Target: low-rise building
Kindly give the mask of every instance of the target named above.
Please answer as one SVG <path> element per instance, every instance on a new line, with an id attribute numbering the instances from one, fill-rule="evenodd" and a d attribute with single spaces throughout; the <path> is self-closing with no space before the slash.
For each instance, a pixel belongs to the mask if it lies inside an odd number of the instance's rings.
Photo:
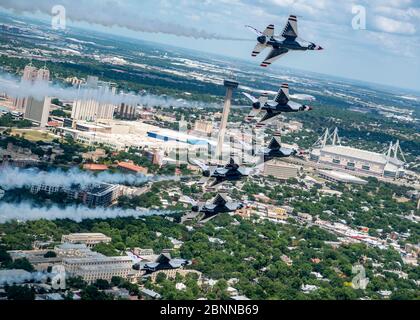
<path id="1" fill-rule="evenodd" d="M 319 170 L 318 172 L 320 177 L 326 180 L 333 182 L 340 183 L 344 183 L 357 184 L 364 185 L 368 183 L 367 181 L 358 177 L 352 175 L 348 173 L 330 170 Z"/>
<path id="2" fill-rule="evenodd" d="M 86 187 L 82 187 L 79 185 L 74 185 L 70 187 L 64 187 L 57 185 L 49 185 L 43 184 L 31 186 L 30 191 L 35 194 L 41 191 L 51 194 L 61 192 L 65 193 L 69 198 L 74 199 L 78 199 L 84 204 L 90 207 L 94 207 L 101 206 L 105 207 L 109 206 L 118 198 L 120 194 L 119 190 L 119 186 L 105 183 L 100 183 L 102 184 L 90 185 Z"/>
<path id="3" fill-rule="evenodd" d="M 293 164 L 287 163 L 283 161 L 277 160 L 273 160 L 266 162 L 264 165 L 264 175 L 267 176 L 272 176 L 279 179 L 285 180 L 298 177 L 300 167 Z"/>
<path id="4" fill-rule="evenodd" d="M 279 207 L 273 207 L 269 206 L 267 212 L 267 217 L 271 219 L 280 220 L 282 220 L 283 221 L 288 219 L 288 214 L 286 210 L 286 209 Z"/>
<path id="5" fill-rule="evenodd" d="M 111 281 L 112 277 L 116 277 L 127 278 L 132 271 L 132 259 L 126 256 L 108 257 L 99 254 L 95 256 L 86 258 L 67 258 L 63 259 L 63 265 L 70 277 L 80 277 L 88 283 L 92 283 L 99 279 Z"/>
<path id="6" fill-rule="evenodd" d="M 61 241 L 63 243 L 79 244 L 83 244 L 90 248 L 100 243 L 109 243 L 113 240 L 111 238 L 101 233 L 72 233 L 74 234 L 63 235 Z"/>
<path id="7" fill-rule="evenodd" d="M 132 161 L 128 161 L 130 162 L 119 162 L 117 166 L 120 170 L 132 173 L 134 173 L 139 174 L 137 173 L 143 174 L 147 174 L 148 172 L 148 168 L 143 167 L 135 165 Z"/>

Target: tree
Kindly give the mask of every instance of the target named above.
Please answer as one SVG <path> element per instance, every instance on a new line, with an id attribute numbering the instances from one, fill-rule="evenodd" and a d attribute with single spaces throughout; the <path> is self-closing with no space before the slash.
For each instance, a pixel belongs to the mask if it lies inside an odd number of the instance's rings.
<path id="1" fill-rule="evenodd" d="M 111 287 L 108 281 L 103 279 L 97 279 L 95 283 L 94 282 L 94 286 L 98 288 L 100 290 L 106 290 L 110 288 Z"/>
<path id="2" fill-rule="evenodd" d="M 156 277 L 156 283 L 160 284 L 164 282 L 165 281 L 167 277 L 165 273 L 161 272 L 159 272 Z"/>
<path id="3" fill-rule="evenodd" d="M 83 291 L 82 289 L 81 296 L 82 300 L 112 300 L 112 297 L 111 297 L 103 292 L 99 291 L 97 287 L 92 285 L 88 285 Z"/>
<path id="4" fill-rule="evenodd" d="M 29 272 L 33 272 L 35 270 L 33 266 L 29 261 L 27 258 L 19 258 L 21 259 L 16 259 L 15 261 L 10 264 L 9 263 L 9 268 L 12 269 L 21 269 L 25 270 Z"/>
<path id="5" fill-rule="evenodd" d="M 34 300 L 35 298 L 35 293 L 33 289 L 27 286 L 20 286 L 12 285 L 14 286 L 7 287 L 6 290 L 7 298 L 10 300 Z"/>
<path id="6" fill-rule="evenodd" d="M 87 283 L 84 281 L 82 277 L 73 277 L 66 279 L 66 285 L 71 288 L 78 289 L 84 289 L 87 287 Z"/>
<path id="7" fill-rule="evenodd" d="M 11 262 L 12 261 L 11 257 L 8 252 L 4 249 L 0 247 L 0 264 L 6 264 Z"/>
<path id="8" fill-rule="evenodd" d="M 111 279 L 111 284 L 112 286 L 116 286 L 118 287 L 123 283 L 124 279 L 122 277 L 114 276 Z"/>
<path id="9" fill-rule="evenodd" d="M 44 258 L 55 258 L 57 256 L 55 252 L 53 251 L 47 251 L 49 252 L 45 253 Z"/>

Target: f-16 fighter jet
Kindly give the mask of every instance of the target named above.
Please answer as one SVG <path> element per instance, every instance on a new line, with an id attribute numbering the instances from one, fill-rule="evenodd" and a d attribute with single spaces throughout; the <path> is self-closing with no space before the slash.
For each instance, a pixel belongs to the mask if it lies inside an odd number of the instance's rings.
<path id="1" fill-rule="evenodd" d="M 212 201 L 204 203 L 193 203 L 192 211 L 200 213 L 204 215 L 204 216 L 201 220 L 207 219 L 221 213 L 226 213 L 235 211 L 242 208 L 243 204 L 239 202 L 232 201 L 228 198 L 226 194 L 217 194 L 215 198 Z"/>
<path id="2" fill-rule="evenodd" d="M 275 61 L 290 51 L 322 50 L 322 47 L 313 43 L 300 40 L 298 40 L 298 32 L 297 17 L 294 15 L 290 15 L 287 23 L 281 35 L 276 37 L 274 34 L 274 25 L 269 25 L 263 33 L 251 26 L 245 26 L 253 30 L 258 35 L 257 44 L 252 52 L 252 56 L 255 57 L 269 46 L 272 50 L 261 64 L 262 67 L 266 67 L 270 65 Z"/>
<path id="3" fill-rule="evenodd" d="M 276 158 L 284 158 L 296 155 L 298 154 L 298 150 L 291 148 L 282 147 L 281 144 L 280 137 L 276 136 L 273 136 L 267 147 L 260 150 L 255 154 L 258 155 L 262 155 L 264 158 L 264 162 L 266 162 Z"/>
<path id="4" fill-rule="evenodd" d="M 249 176 L 252 172 L 252 168 L 248 168 L 240 166 L 235 162 L 232 157 L 227 165 L 223 166 L 209 166 L 197 160 L 192 160 L 195 164 L 199 166 L 203 171 L 203 176 L 206 177 L 215 179 L 211 186 L 217 185 L 226 181 L 238 181 L 245 177 Z"/>
<path id="5" fill-rule="evenodd" d="M 265 113 L 261 120 L 258 123 L 256 127 L 258 128 L 263 126 L 267 124 L 268 120 L 272 119 L 278 116 L 282 113 L 298 112 L 303 111 L 309 111 L 314 109 L 311 106 L 303 105 L 296 102 L 290 100 L 289 92 L 289 88 L 288 84 L 282 84 L 281 88 L 276 96 L 273 101 L 268 101 L 267 94 L 264 94 L 258 99 L 247 93 L 243 93 L 247 97 L 253 102 L 252 109 L 246 120 L 249 121 L 253 120 L 261 111 L 265 111 Z"/>

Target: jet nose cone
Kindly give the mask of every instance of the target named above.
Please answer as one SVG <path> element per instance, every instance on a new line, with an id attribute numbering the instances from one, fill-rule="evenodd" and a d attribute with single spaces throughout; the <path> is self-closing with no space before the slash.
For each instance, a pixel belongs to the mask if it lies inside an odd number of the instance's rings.
<path id="1" fill-rule="evenodd" d="M 324 48 L 320 46 L 319 45 L 318 50 L 324 50 Z"/>

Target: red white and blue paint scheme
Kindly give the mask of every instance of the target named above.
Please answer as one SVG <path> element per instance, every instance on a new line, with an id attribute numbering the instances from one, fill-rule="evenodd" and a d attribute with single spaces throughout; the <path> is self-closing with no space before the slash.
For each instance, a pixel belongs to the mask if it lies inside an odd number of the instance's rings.
<path id="1" fill-rule="evenodd" d="M 251 113 L 246 117 L 246 121 L 251 121 L 262 111 L 266 112 L 256 125 L 257 129 L 258 128 L 262 127 L 268 123 L 268 121 L 273 119 L 283 113 L 309 111 L 314 109 L 310 106 L 301 104 L 290 100 L 289 89 L 289 84 L 284 83 L 273 100 L 269 102 L 267 93 L 262 94 L 259 99 L 258 99 L 247 93 L 242 93 L 253 102 Z"/>
<path id="2" fill-rule="evenodd" d="M 246 26 L 258 35 L 257 44 L 252 52 L 252 56 L 255 57 L 265 49 L 265 48 L 270 47 L 271 51 L 261 64 L 262 67 L 267 67 L 275 61 L 290 51 L 324 50 L 321 46 L 303 40 L 299 40 L 298 32 L 297 17 L 294 15 L 290 15 L 287 23 L 281 35 L 279 36 L 274 35 L 275 29 L 274 25 L 271 24 L 262 32 L 251 26 Z"/>

